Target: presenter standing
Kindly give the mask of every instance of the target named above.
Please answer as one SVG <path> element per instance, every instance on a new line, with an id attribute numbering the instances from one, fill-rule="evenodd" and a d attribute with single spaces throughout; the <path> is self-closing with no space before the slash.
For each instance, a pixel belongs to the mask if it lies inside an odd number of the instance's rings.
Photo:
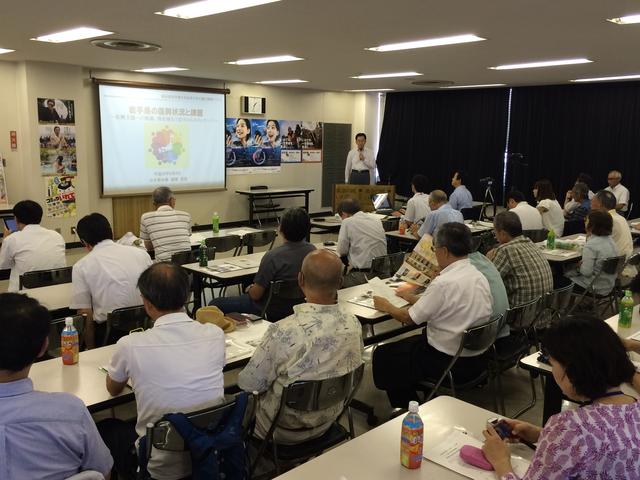
<path id="1" fill-rule="evenodd" d="M 367 137 L 365 133 L 359 133 L 355 136 L 356 148 L 351 150 L 348 154 L 345 169 L 345 183 L 371 185 L 375 184 L 376 168 L 374 155 L 372 150 L 365 147 Z"/>

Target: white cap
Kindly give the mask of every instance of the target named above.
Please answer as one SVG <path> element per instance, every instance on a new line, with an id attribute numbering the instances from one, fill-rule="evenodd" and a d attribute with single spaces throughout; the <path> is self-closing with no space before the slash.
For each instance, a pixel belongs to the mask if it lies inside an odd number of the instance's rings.
<path id="1" fill-rule="evenodd" d="M 412 413 L 418 413 L 419 405 L 420 404 L 416 401 L 410 401 L 409 404 L 409 412 Z"/>
<path id="2" fill-rule="evenodd" d="M 65 326 L 73 326 L 73 318 L 71 317 L 66 317 L 65 320 Z"/>

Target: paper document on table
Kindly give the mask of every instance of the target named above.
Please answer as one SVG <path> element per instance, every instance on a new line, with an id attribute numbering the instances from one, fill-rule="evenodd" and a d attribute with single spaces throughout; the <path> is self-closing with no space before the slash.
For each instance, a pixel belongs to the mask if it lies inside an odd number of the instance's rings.
<path id="1" fill-rule="evenodd" d="M 386 299 L 393 305 L 400 308 L 408 304 L 408 302 L 402 298 L 396 295 L 396 291 L 384 280 L 377 277 L 368 280 L 368 284 L 373 292 L 373 296 L 374 295 L 382 297 Z"/>
<path id="2" fill-rule="evenodd" d="M 627 338 L 635 340 L 640 341 L 640 331 L 637 332 L 629 337 Z"/>
<path id="3" fill-rule="evenodd" d="M 243 236 L 247 234 L 253 233 L 257 232 L 255 230 L 238 228 L 239 229 L 235 229 L 225 232 L 229 235 L 237 235 L 242 237 Z"/>
<path id="4" fill-rule="evenodd" d="M 438 441 L 431 439 L 429 443 L 433 446 L 424 450 L 423 454 L 424 458 L 471 479 L 478 480 L 495 480 L 495 473 L 492 471 L 487 471 L 466 463 L 460 457 L 459 453 L 461 448 L 465 445 L 470 445 L 478 448 L 482 448 L 482 442 L 473 437 L 458 430 L 452 428 L 447 430 Z M 511 462 L 515 473 L 521 478 L 524 476 L 529 466 L 529 462 L 521 457 L 511 455 Z"/>
<path id="5" fill-rule="evenodd" d="M 99 370 L 108 375 L 108 370 L 107 366 L 102 366 L 98 367 Z M 128 378 L 126 383 L 128 387 L 132 389 L 133 391 L 133 385 L 131 379 L 132 378 Z"/>
<path id="6" fill-rule="evenodd" d="M 568 257 L 574 255 L 576 252 L 573 250 L 555 249 L 549 250 L 545 249 L 544 248 L 543 253 L 550 255 L 557 256 Z"/>
<path id="7" fill-rule="evenodd" d="M 241 257 L 229 258 L 226 262 L 230 264 L 235 265 L 244 269 L 255 268 L 259 267 L 260 263 L 260 259 Z"/>
<path id="8" fill-rule="evenodd" d="M 247 344 L 229 339 L 225 339 L 225 347 L 226 359 L 227 363 L 236 359 L 245 357 L 246 356 L 252 354 L 255 349 Z"/>

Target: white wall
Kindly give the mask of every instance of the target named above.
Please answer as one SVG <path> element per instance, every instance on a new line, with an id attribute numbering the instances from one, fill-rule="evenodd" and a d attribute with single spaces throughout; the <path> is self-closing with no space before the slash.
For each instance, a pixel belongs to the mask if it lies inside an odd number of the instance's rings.
<path id="1" fill-rule="evenodd" d="M 70 234 L 70 229 L 81 216 L 97 210 L 112 219 L 112 203 L 110 198 L 100 198 L 100 153 L 97 90 L 89 76 L 125 80 L 229 88 L 231 93 L 227 97 L 227 117 L 240 116 L 240 97 L 246 95 L 267 97 L 267 116 L 282 119 L 319 121 L 352 124 L 353 132 L 364 131 L 374 133 L 376 109 L 375 94 L 328 92 L 237 83 L 172 76 L 146 75 L 127 72 L 93 71 L 77 66 L 36 62 L 0 62 L 0 151 L 5 158 L 10 203 L 29 198 L 42 203 L 45 197 L 45 185 L 39 169 L 36 97 L 72 98 L 75 102 L 78 169 L 77 186 L 77 217 L 65 219 L 43 219 L 43 225 L 52 228 L 59 228 L 67 241 L 78 240 Z M 273 187 L 300 186 L 316 189 L 311 195 L 310 212 L 322 210 L 321 193 L 322 164 L 284 164 L 278 174 L 227 175 L 227 191 L 177 194 L 178 208 L 191 212 L 195 223 L 210 223 L 212 212 L 219 211 L 222 222 L 239 221 L 248 218 L 248 206 L 245 198 L 235 194 L 235 190 L 258 184 L 266 184 Z M 9 146 L 9 130 L 18 131 L 18 151 L 12 152 Z"/>

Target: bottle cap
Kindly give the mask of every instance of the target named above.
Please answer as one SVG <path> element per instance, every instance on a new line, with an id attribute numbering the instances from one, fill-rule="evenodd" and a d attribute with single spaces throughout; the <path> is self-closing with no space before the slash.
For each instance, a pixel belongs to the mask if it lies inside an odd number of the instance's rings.
<path id="1" fill-rule="evenodd" d="M 418 413 L 419 405 L 417 401 L 410 401 L 409 404 L 409 412 L 412 413 Z"/>
<path id="2" fill-rule="evenodd" d="M 66 317 L 65 320 L 65 326 L 73 326 L 73 318 L 71 317 Z"/>

